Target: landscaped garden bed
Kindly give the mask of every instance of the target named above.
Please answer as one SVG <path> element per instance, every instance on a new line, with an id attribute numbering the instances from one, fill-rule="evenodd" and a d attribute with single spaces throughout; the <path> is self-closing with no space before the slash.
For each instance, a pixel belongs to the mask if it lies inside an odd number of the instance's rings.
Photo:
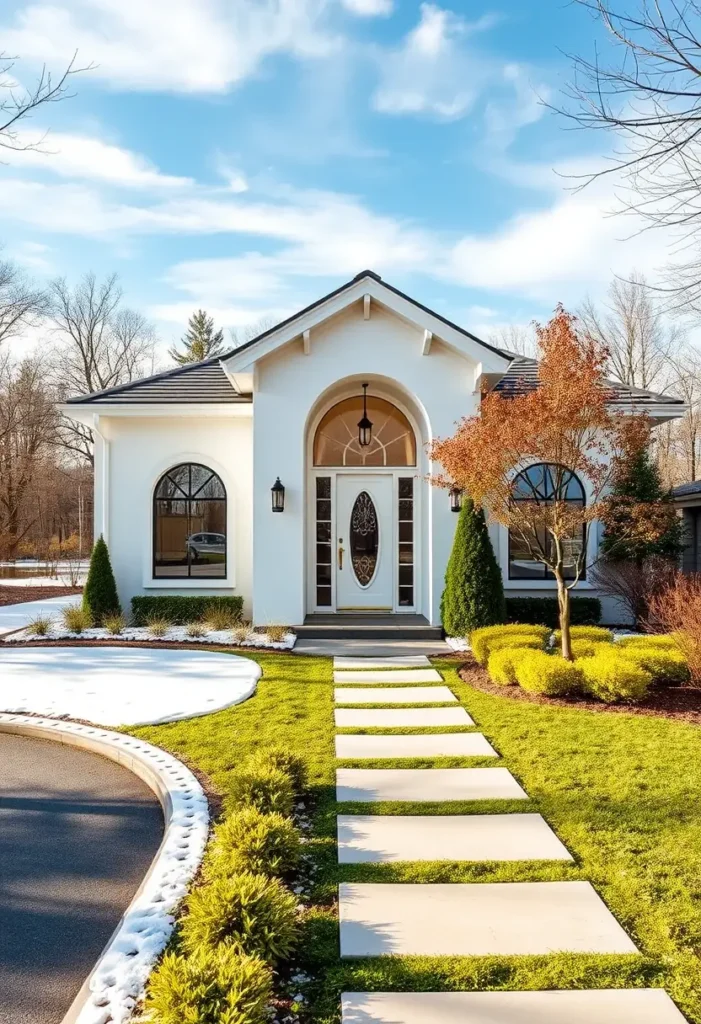
<path id="1" fill-rule="evenodd" d="M 208 628 L 206 624 L 197 623 L 187 626 L 159 623 L 154 633 L 153 627 L 124 625 L 117 633 L 105 627 L 86 627 L 77 631 L 66 626 L 63 617 L 41 625 L 42 632 L 37 632 L 34 625 L 5 637 L 3 642 L 14 644 L 65 641 L 76 643 L 89 643 L 120 642 L 158 644 L 198 644 L 279 650 L 290 650 L 295 646 L 296 636 L 291 630 L 275 628 L 272 635 L 267 631 L 239 625 L 223 629 Z"/>

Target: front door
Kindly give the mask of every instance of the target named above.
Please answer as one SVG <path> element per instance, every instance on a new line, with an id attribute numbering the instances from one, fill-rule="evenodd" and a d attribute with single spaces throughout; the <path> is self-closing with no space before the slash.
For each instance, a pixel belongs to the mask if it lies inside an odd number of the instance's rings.
<path id="1" fill-rule="evenodd" d="M 393 530 L 393 481 L 391 476 L 377 475 L 352 475 L 338 474 L 337 479 L 337 506 L 336 529 L 337 535 L 336 606 L 338 611 L 363 610 L 393 611 L 393 601 L 395 549 Z"/>

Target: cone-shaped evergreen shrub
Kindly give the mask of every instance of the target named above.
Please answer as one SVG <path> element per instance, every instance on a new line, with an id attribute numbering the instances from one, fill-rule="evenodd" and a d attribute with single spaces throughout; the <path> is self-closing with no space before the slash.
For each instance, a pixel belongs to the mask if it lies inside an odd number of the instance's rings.
<path id="1" fill-rule="evenodd" d="M 483 511 L 476 509 L 472 500 L 467 497 L 463 502 L 457 526 L 451 555 L 447 565 L 444 590 L 441 603 L 441 613 L 443 628 L 448 636 L 466 637 L 473 629 L 505 622 L 505 605 L 502 577 L 490 539 Z"/>
<path id="2" fill-rule="evenodd" d="M 83 594 L 82 608 L 90 615 L 92 622 L 96 625 L 101 625 L 105 616 L 122 613 L 117 593 L 116 583 L 112 569 L 108 550 L 104 539 L 101 535 L 95 543 L 92 551 L 88 575 Z"/>

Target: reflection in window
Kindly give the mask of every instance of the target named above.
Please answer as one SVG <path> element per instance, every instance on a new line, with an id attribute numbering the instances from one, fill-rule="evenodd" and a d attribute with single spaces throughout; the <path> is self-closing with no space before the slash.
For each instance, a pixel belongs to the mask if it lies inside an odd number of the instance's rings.
<path id="1" fill-rule="evenodd" d="M 157 484 L 154 494 L 154 548 L 153 571 L 154 578 L 197 578 L 201 579 L 222 578 L 226 577 L 226 491 L 220 478 L 205 466 L 187 463 L 175 467 L 164 474 Z"/>
<path id="2" fill-rule="evenodd" d="M 512 485 L 512 500 L 534 502 L 543 505 L 551 504 L 557 500 L 567 502 L 580 507 L 585 505 L 584 490 L 578 478 L 570 471 L 546 464 L 536 464 L 518 474 Z M 509 579 L 554 579 L 553 575 L 543 563 L 536 560 L 534 551 L 552 551 L 554 545 L 553 538 L 544 528 L 539 528 L 534 534 L 524 535 L 519 531 L 509 530 Z M 577 574 L 576 569 L 585 541 L 585 528 L 583 527 L 564 542 L 565 565 L 564 577 L 573 580 Z M 579 578 L 585 578 L 585 568 Z"/>
<path id="3" fill-rule="evenodd" d="M 361 448 L 358 439 L 358 422 L 363 414 L 363 396 L 357 396 L 343 400 L 326 412 L 317 429 L 314 441 L 314 466 L 416 466 L 416 442 L 414 432 L 406 416 L 396 407 L 389 402 L 376 396 L 367 395 L 367 414 L 373 425 L 371 445 Z"/>

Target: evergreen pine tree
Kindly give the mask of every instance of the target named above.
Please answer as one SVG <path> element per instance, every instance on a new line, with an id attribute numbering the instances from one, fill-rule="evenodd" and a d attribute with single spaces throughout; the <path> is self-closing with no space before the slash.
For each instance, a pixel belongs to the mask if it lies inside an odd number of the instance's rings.
<path id="1" fill-rule="evenodd" d="M 104 617 L 111 614 L 119 614 L 121 610 L 114 576 L 105 539 L 101 535 L 93 546 L 88 574 L 83 594 L 82 607 L 90 615 L 94 625 L 100 625 Z"/>
<path id="2" fill-rule="evenodd" d="M 223 349 L 223 333 L 221 329 L 215 331 L 213 318 L 207 315 L 206 311 L 201 309 L 191 315 L 188 322 L 188 329 L 182 340 L 183 348 L 179 350 L 175 345 L 169 350 L 169 354 L 174 361 L 180 365 L 198 362 L 219 355 Z"/>
<path id="3" fill-rule="evenodd" d="M 498 624 L 505 620 L 505 603 L 502 576 L 490 539 L 483 511 L 476 509 L 472 500 L 465 497 L 460 513 L 451 554 L 446 571 L 445 586 L 441 602 L 441 615 L 443 627 L 448 636 L 465 637 L 474 629 L 484 626 Z"/>
<path id="4" fill-rule="evenodd" d="M 648 449 L 644 448 L 634 457 L 628 460 L 615 480 L 611 496 L 611 508 L 601 546 L 601 553 L 605 558 L 615 561 L 634 561 L 640 564 L 647 558 L 654 555 L 678 562 L 683 549 L 682 526 L 675 510 L 670 492 L 663 490 L 658 468 L 651 457 Z M 656 540 L 631 539 L 631 524 L 640 517 L 640 505 L 660 503 L 668 509 L 668 526 Z"/>

